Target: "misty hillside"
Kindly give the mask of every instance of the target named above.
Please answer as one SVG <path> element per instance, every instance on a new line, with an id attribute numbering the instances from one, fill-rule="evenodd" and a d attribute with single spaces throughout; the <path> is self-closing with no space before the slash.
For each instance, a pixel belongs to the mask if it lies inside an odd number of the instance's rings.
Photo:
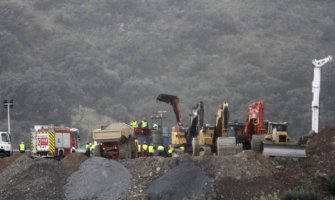
<path id="1" fill-rule="evenodd" d="M 163 1 L 149 0 L 11 0 L 0 2 L 0 99 L 14 99 L 14 105 L 11 116 L 14 138 L 27 141 L 29 129 L 35 124 L 60 124 L 79 127 L 85 140 L 89 130 L 98 127 L 112 119 L 128 122 L 133 118 L 148 118 L 157 110 L 167 110 L 170 124 L 175 120 L 170 105 L 154 100 L 161 92 L 178 96 L 181 101 L 180 105 L 185 123 L 188 124 L 188 115 L 192 107 L 200 101 L 204 101 L 206 121 L 211 124 L 215 122 L 214 115 L 219 104 L 226 99 L 229 103 L 231 121 L 245 121 L 248 104 L 261 98 L 265 104 L 265 118 L 276 121 L 283 120 L 289 122 L 291 134 L 296 137 L 305 135 L 310 131 L 313 69 L 312 60 L 323 58 L 330 54 L 334 54 L 335 36 L 335 2 L 330 0 L 285 0 L 275 1 L 259 0 L 255 1 L 239 0 L 167 0 Z M 321 127 L 334 123 L 335 104 L 332 98 L 334 70 L 334 64 L 329 64 L 322 69 Z M 7 130 L 7 112 L 3 108 L 0 117 L 0 126 L 2 130 Z"/>

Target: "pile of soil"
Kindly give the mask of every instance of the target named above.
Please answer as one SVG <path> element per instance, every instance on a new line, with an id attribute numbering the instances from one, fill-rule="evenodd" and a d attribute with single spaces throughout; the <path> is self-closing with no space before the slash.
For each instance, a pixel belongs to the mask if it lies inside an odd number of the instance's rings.
<path id="1" fill-rule="evenodd" d="M 15 154 L 12 156 L 8 157 L 0 158 L 0 174 L 3 171 L 17 159 L 17 158 L 21 156 L 21 154 Z"/>
<path id="2" fill-rule="evenodd" d="M 58 200 L 63 198 L 63 194 L 62 187 L 65 183 L 66 178 L 64 175 L 63 170 L 61 165 L 58 161 L 52 160 L 42 159 L 44 158 L 33 160 L 24 155 L 23 155 L 18 158 L 8 167 L 0 174 L 0 191 L 2 199 L 11 200 L 21 199 L 30 200 L 42 200 L 46 199 L 53 200 Z"/>
<path id="3" fill-rule="evenodd" d="M 210 198 L 212 193 L 213 179 L 208 176 L 197 166 L 193 162 L 187 161 L 189 162 L 184 162 L 175 167 L 170 170 L 165 174 L 159 178 L 152 182 L 152 183 L 145 191 L 148 195 L 149 199 L 159 199 L 166 200 L 170 199 L 173 200 L 177 200 L 185 198 L 189 198 L 202 196 L 206 198 L 206 199 Z"/>
<path id="4" fill-rule="evenodd" d="M 93 199 L 97 200 L 101 200 L 110 199 L 108 200 L 124 199 L 127 195 L 128 191 L 131 186 L 131 175 L 127 169 L 123 165 L 118 162 L 113 160 L 109 160 L 101 157 L 93 157 L 86 160 L 81 164 L 79 169 L 68 178 L 65 186 L 64 187 L 64 192 L 66 200 L 89 200 Z"/>
<path id="5" fill-rule="evenodd" d="M 67 176 L 69 176 L 73 173 L 78 170 L 82 162 L 84 162 L 88 157 L 83 154 L 77 153 L 73 153 L 65 157 L 62 161 L 63 167 L 65 172 Z"/>

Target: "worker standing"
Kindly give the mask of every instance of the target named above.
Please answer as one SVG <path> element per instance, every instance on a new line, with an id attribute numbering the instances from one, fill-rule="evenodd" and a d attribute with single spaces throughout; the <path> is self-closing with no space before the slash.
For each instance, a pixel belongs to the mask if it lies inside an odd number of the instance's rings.
<path id="1" fill-rule="evenodd" d="M 86 151 L 85 154 L 86 156 L 90 157 L 90 143 L 87 143 L 85 146 Z"/>
<path id="2" fill-rule="evenodd" d="M 22 141 L 19 146 L 19 149 L 20 153 L 25 153 L 26 149 L 24 142 Z"/>
<path id="3" fill-rule="evenodd" d="M 96 145 L 91 143 L 90 144 L 90 156 L 93 156 L 94 154 L 95 149 Z"/>
<path id="4" fill-rule="evenodd" d="M 148 123 L 146 119 L 143 119 L 141 122 L 141 128 L 148 128 Z"/>
<path id="5" fill-rule="evenodd" d="M 138 122 L 136 120 L 132 120 L 130 124 L 133 128 L 138 128 Z"/>
<path id="6" fill-rule="evenodd" d="M 158 130 L 159 128 L 158 124 L 154 123 L 152 127 L 154 131 L 155 130 Z"/>

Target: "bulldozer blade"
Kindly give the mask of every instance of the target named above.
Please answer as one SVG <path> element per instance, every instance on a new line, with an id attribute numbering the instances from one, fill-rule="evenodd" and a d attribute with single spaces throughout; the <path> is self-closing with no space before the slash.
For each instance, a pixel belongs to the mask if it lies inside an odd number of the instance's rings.
<path id="1" fill-rule="evenodd" d="M 305 147 L 306 146 L 294 144 L 283 144 L 263 143 L 263 155 L 269 156 L 280 157 L 307 157 Z"/>

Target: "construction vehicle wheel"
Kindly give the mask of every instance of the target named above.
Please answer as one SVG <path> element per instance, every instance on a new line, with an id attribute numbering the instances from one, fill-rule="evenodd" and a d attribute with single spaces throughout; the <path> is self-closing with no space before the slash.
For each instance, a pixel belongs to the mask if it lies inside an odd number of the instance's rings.
<path id="1" fill-rule="evenodd" d="M 119 157 L 120 159 L 124 159 L 127 158 L 127 152 L 128 148 L 127 150 L 127 144 L 123 144 L 119 145 Z"/>
<path id="2" fill-rule="evenodd" d="M 251 142 L 251 146 L 252 150 L 256 152 L 257 153 L 261 153 L 263 150 L 263 137 L 259 135 L 253 135 L 252 138 Z"/>

